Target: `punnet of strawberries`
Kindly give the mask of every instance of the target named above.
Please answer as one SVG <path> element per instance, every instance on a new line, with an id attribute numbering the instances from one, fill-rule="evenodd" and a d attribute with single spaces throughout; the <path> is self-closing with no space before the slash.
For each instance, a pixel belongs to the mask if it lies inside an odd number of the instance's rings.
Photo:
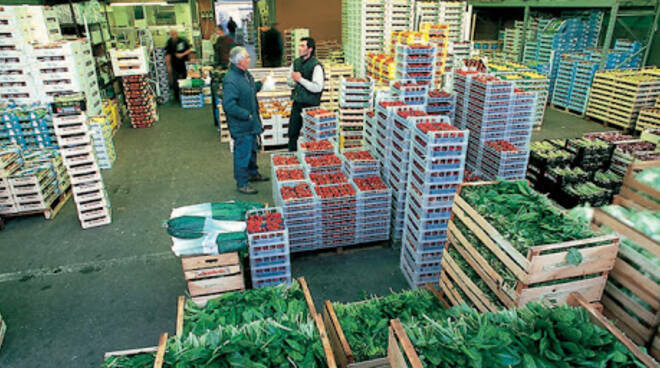
<path id="1" fill-rule="evenodd" d="M 284 224 L 283 219 L 281 214 L 277 212 L 261 215 L 254 214 L 248 217 L 247 226 L 248 233 L 254 234 L 255 233 L 260 233 L 283 230 L 284 228 Z"/>
<path id="2" fill-rule="evenodd" d="M 348 180 L 345 174 L 339 171 L 333 171 L 329 172 L 315 173 L 310 173 L 309 177 L 312 182 L 317 185 L 323 185 L 336 184 L 347 183 Z"/>
<path id="3" fill-rule="evenodd" d="M 323 167 L 333 166 L 337 166 L 341 165 L 341 160 L 334 154 L 327 154 L 323 155 L 307 157 L 304 158 L 307 164 L 314 168 Z"/>
<path id="4" fill-rule="evenodd" d="M 353 180 L 355 184 L 361 192 L 367 192 L 369 191 L 384 190 L 388 188 L 379 176 L 370 176 L 368 177 L 358 178 L 354 178 Z"/>
<path id="5" fill-rule="evenodd" d="M 297 199 L 312 198 L 313 196 L 310 186 L 306 183 L 301 183 L 294 186 L 284 186 L 280 188 L 280 192 L 284 201 L 288 201 L 293 199 Z"/>
<path id="6" fill-rule="evenodd" d="M 352 161 L 375 161 L 375 159 L 368 150 L 360 150 L 358 151 L 348 151 L 344 152 L 344 156 L 347 160 Z"/>
<path id="7" fill-rule="evenodd" d="M 277 167 L 278 166 L 283 166 L 300 165 L 300 163 L 297 157 L 296 156 L 286 155 L 279 155 L 277 156 L 273 156 L 272 161 L 273 159 L 273 165 Z"/>
<path id="8" fill-rule="evenodd" d="M 302 169 L 288 169 L 284 168 L 282 169 L 277 169 L 276 172 L 276 176 L 278 181 L 304 180 L 305 178 Z"/>
<path id="9" fill-rule="evenodd" d="M 357 195 L 353 186 L 349 184 L 338 184 L 340 185 L 316 186 L 315 189 L 316 193 L 321 199 L 339 198 Z"/>
<path id="10" fill-rule="evenodd" d="M 509 142 L 504 140 L 495 140 L 497 141 L 492 141 L 486 142 L 487 145 L 494 149 L 498 152 L 514 152 L 518 151 L 518 148 Z"/>
<path id="11" fill-rule="evenodd" d="M 302 142 L 300 145 L 301 150 L 305 152 L 326 151 L 333 151 L 334 149 L 332 143 L 328 140 L 319 140 L 321 141 Z"/>

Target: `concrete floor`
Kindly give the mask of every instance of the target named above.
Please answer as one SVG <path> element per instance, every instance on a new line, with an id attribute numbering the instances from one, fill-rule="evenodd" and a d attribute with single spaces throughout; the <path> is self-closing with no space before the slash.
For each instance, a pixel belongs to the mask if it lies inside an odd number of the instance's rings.
<path id="1" fill-rule="evenodd" d="M 198 203 L 243 198 L 272 202 L 271 183 L 258 183 L 259 195 L 248 197 L 237 195 L 232 175 L 232 157 L 226 144 L 219 143 L 210 108 L 187 110 L 174 106 L 163 106 L 160 110 L 161 122 L 151 129 L 132 129 L 127 124 L 116 134 L 115 143 L 118 159 L 113 169 L 103 173 L 113 208 L 113 224 L 87 231 L 80 228 L 73 201 L 69 201 L 55 219 L 48 221 L 39 216 L 12 218 L 0 234 L 0 310 L 8 325 L 8 331 L 0 353 L 0 368 L 95 367 L 101 364 L 104 352 L 156 345 L 159 333 L 175 331 L 176 297 L 186 291 L 179 261 L 170 251 L 170 240 L 162 226 L 172 208 Z M 408 287 L 398 268 L 399 253 L 386 247 L 371 247 L 337 254 L 331 251 L 293 256 L 293 277 L 306 276 L 317 306 L 327 299 L 338 301 L 355 301 L 372 294 L 378 295 Z M 578 136 L 587 131 L 610 130 L 601 126 L 549 108 L 543 130 L 534 133 L 534 139 Z M 258 157 L 262 173 L 270 173 L 267 154 Z"/>

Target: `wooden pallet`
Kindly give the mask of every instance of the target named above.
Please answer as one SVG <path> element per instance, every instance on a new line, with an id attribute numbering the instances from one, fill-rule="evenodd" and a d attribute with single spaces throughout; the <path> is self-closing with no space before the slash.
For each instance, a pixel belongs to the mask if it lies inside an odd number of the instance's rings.
<path id="1" fill-rule="evenodd" d="M 349 344 L 346 338 L 340 323 L 337 317 L 331 302 L 327 300 L 324 305 L 323 314 L 323 322 L 327 330 L 329 340 L 337 365 L 342 368 L 385 368 L 394 367 L 394 365 L 390 365 L 391 358 L 388 347 L 388 356 L 368 361 L 356 362 Z M 424 286 L 435 295 L 444 306 L 449 307 L 450 304 L 445 300 L 441 293 L 431 286 Z"/>
<path id="2" fill-rule="evenodd" d="M 585 115 L 585 113 L 581 113 L 575 110 L 565 107 L 553 104 L 551 104 L 552 108 L 558 111 L 564 112 L 573 116 L 580 117 L 578 118 L 583 118 Z"/>
<path id="3" fill-rule="evenodd" d="M 14 217 L 34 215 L 38 214 L 42 214 L 46 220 L 50 220 L 54 218 L 60 211 L 68 201 L 73 194 L 70 186 L 66 191 L 54 200 L 47 209 L 30 211 L 21 212 L 9 214 L 0 215 L 0 217 Z"/>
<path id="4" fill-rule="evenodd" d="M 660 211 L 660 191 L 646 184 L 637 181 L 634 176 L 639 172 L 645 169 L 651 168 L 660 167 L 660 161 L 647 161 L 645 162 L 636 162 L 630 165 L 624 179 L 619 195 L 629 208 L 635 205 L 629 203 L 632 202 L 638 207 L 642 207 L 654 211 Z"/>
<path id="5" fill-rule="evenodd" d="M 639 345 L 650 347 L 655 334 L 660 324 L 660 283 L 656 282 L 647 275 L 653 275 L 660 279 L 660 271 L 648 259 L 631 248 L 622 245 L 613 270 L 610 275 L 603 298 L 603 304 L 605 308 L 605 315 L 609 318 L 617 321 L 617 325 L 634 341 Z M 598 227 L 605 226 L 614 230 L 645 249 L 656 257 L 660 257 L 660 244 L 646 235 L 622 222 L 600 209 L 594 209 L 593 224 Z M 632 292 L 637 298 L 632 298 L 623 290 L 617 284 Z"/>
<path id="6" fill-rule="evenodd" d="M 592 302 L 600 300 L 609 271 L 613 269 L 619 247 L 616 235 L 606 235 L 575 241 L 535 246 L 530 248 L 527 255 L 522 254 L 460 196 L 460 190 L 466 186 L 495 184 L 494 183 L 464 183 L 455 198 L 452 219 L 449 224 L 448 235 L 450 241 L 488 285 L 506 307 L 521 306 L 529 302 L 545 300 L 553 304 L 563 304 L 571 292 L 578 291 Z M 518 280 L 516 287 L 506 286 L 502 276 L 468 240 L 468 236 L 460 231 L 454 223 L 458 218 L 502 263 Z M 576 249 L 582 257 L 582 261 L 577 267 L 566 262 L 566 258 L 571 248 Z M 535 284 L 563 279 L 567 282 L 546 286 L 535 286 Z M 575 281 L 569 279 L 591 274 L 592 278 Z"/>

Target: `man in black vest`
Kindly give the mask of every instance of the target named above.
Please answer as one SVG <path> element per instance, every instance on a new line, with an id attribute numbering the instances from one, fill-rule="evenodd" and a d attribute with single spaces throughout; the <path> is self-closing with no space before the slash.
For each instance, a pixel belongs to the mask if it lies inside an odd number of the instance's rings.
<path id="1" fill-rule="evenodd" d="M 299 50 L 300 57 L 294 60 L 291 69 L 291 79 L 288 84 L 293 87 L 292 98 L 293 102 L 288 129 L 288 149 L 293 152 L 297 150 L 297 143 L 303 123 L 303 120 L 301 115 L 302 109 L 315 106 L 319 106 L 324 85 L 324 73 L 323 68 L 319 61 L 315 58 L 315 40 L 309 36 L 301 39 Z"/>

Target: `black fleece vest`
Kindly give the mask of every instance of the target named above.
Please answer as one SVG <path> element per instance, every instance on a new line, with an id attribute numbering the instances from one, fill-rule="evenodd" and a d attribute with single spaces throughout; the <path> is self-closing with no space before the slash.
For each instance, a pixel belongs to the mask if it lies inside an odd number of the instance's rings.
<path id="1" fill-rule="evenodd" d="M 301 84 L 297 83 L 292 93 L 292 97 L 293 101 L 310 106 L 319 106 L 322 94 L 322 91 L 318 93 L 313 93 L 304 88 Z M 293 67 L 294 72 L 300 72 L 303 78 L 311 81 L 313 76 L 313 72 L 317 64 L 322 66 L 319 61 L 313 56 L 305 60 L 301 57 L 294 60 Z"/>

